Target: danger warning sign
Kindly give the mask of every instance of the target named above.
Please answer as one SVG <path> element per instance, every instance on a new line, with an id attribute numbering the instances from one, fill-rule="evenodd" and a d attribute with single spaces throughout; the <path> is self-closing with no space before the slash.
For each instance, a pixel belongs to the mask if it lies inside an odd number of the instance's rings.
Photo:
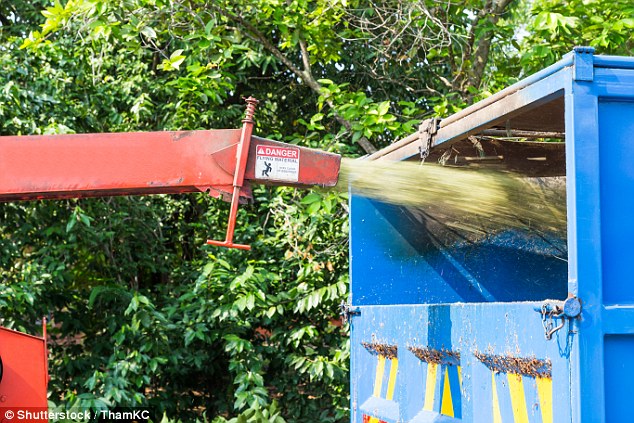
<path id="1" fill-rule="evenodd" d="M 267 179 L 280 181 L 297 182 L 299 178 L 299 157 L 300 153 L 299 148 L 291 147 L 280 147 L 276 146 L 256 145 L 256 156 L 255 175 L 256 179 Z"/>

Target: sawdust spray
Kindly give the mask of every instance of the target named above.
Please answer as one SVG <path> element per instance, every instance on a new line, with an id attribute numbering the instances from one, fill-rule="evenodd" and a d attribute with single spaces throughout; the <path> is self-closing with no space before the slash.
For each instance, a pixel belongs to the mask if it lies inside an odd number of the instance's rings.
<path id="1" fill-rule="evenodd" d="M 443 220 L 444 224 L 469 232 L 489 232 L 491 228 L 515 228 L 564 233 L 566 229 L 565 178 L 525 178 L 513 173 L 480 169 L 467 169 L 428 164 L 422 165 L 412 162 L 396 162 L 343 159 L 337 189 L 345 191 L 350 187 L 353 193 L 388 203 L 426 211 Z"/>

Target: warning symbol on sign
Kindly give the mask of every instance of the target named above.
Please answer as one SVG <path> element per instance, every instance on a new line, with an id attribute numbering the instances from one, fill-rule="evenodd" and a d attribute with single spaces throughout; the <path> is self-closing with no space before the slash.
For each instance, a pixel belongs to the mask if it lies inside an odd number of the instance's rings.
<path id="1" fill-rule="evenodd" d="M 289 147 L 284 147 L 256 145 L 256 156 L 255 175 L 256 179 L 266 179 L 291 182 L 297 182 L 299 178 L 299 148 Z"/>

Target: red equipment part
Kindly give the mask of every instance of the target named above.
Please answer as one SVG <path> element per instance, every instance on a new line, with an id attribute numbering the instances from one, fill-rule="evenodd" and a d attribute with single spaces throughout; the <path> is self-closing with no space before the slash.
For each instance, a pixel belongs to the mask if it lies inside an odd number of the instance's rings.
<path id="1" fill-rule="evenodd" d="M 239 200 L 239 195 L 244 182 L 244 176 L 254 123 L 253 118 L 258 101 L 254 97 L 250 97 L 246 99 L 247 107 L 240 139 L 237 149 L 236 158 L 236 164 L 233 182 L 233 189 L 229 219 L 225 241 L 208 240 L 207 244 L 247 250 L 251 250 L 249 245 L 233 243 L 233 238 Z"/>
<path id="2" fill-rule="evenodd" d="M 233 243 L 233 239 L 238 203 L 250 200 L 252 196 L 249 182 L 305 187 L 314 185 L 333 186 L 337 182 L 340 163 L 339 155 L 291 145 L 252 136 L 256 100 L 249 97 L 242 129 L 163 132 L 24 136 L 0 136 L 0 201 L 72 198 L 121 195 L 178 193 L 203 191 L 231 202 L 229 222 L 225 241 L 208 241 L 209 244 L 249 250 L 247 245 Z"/>
<path id="3" fill-rule="evenodd" d="M 49 421 L 44 414 L 48 406 L 47 399 L 48 371 L 47 348 L 45 339 L 0 327 L 0 421 L 10 421 L 9 415 L 19 418 L 18 412 L 29 412 L 31 418 L 22 418 L 21 421 L 38 422 L 44 422 Z"/>
<path id="4" fill-rule="evenodd" d="M 249 97 L 242 129 L 163 132 L 27 136 L 0 136 L 0 201 L 76 198 L 102 196 L 179 193 L 203 191 L 232 202 L 225 241 L 209 240 L 208 244 L 249 250 L 251 246 L 233 243 L 238 204 L 252 199 L 250 182 L 300 187 L 333 186 L 337 181 L 341 159 L 338 155 L 252 136 L 254 114 L 257 100 Z M 37 412 L 47 410 L 46 390 L 48 381 L 45 320 L 42 339 L 0 327 L 0 413 Z M 48 421 L 45 417 L 34 417 L 23 421 Z"/>

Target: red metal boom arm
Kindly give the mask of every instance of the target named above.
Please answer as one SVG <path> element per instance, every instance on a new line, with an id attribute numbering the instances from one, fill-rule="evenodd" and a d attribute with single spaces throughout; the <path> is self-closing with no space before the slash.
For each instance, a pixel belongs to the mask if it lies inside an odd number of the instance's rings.
<path id="1" fill-rule="evenodd" d="M 0 136 L 0 201 L 74 198 L 104 196 L 195 192 L 202 191 L 232 202 L 226 241 L 209 241 L 210 244 L 246 249 L 250 246 L 232 243 L 238 203 L 251 200 L 250 182 L 302 187 L 336 185 L 341 156 L 252 136 L 253 116 L 257 100 L 249 98 L 242 129 L 164 132 L 21 136 Z"/>

